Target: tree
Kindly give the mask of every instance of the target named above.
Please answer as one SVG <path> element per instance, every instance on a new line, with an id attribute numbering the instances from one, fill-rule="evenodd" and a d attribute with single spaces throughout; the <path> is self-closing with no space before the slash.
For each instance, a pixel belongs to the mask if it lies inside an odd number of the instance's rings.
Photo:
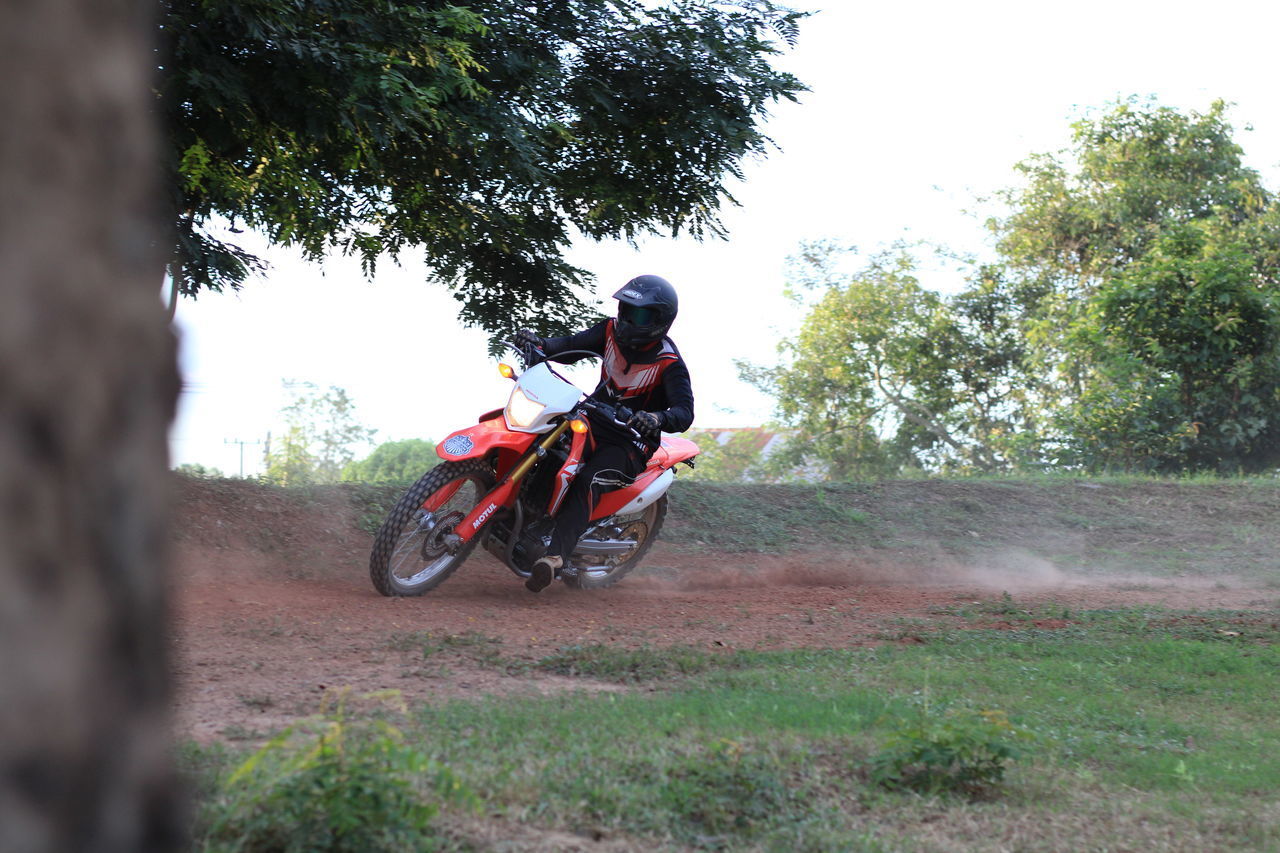
<path id="1" fill-rule="evenodd" d="M 833 479 L 893 475 L 905 468 L 993 471 L 1013 467 L 1028 457 L 1025 434 L 1035 410 L 1028 404 L 1034 384 L 1026 374 L 1022 341 L 1011 310 L 1018 297 L 992 268 L 977 268 L 968 288 L 949 300 L 921 286 L 915 274 L 916 259 L 905 247 L 873 257 L 865 268 L 843 281 L 830 275 L 832 247 L 806 248 L 800 280 L 820 290 L 796 338 L 781 343 L 784 365 L 770 369 L 743 366 L 743 377 L 777 398 L 779 419 L 794 431 L 774 464 L 793 467 L 819 462 Z"/>
<path id="2" fill-rule="evenodd" d="M 183 476 L 195 479 L 221 479 L 225 478 L 225 474 L 219 469 L 201 464 L 197 463 L 185 463 L 174 468 L 175 472 Z"/>
<path id="3" fill-rule="evenodd" d="M 461 7 L 437 0 L 385 3 L 345 0 L 299 3 L 282 0 L 165 0 L 161 25 L 163 47 L 158 95 L 170 146 L 169 196 L 178 237 L 170 267 L 175 289 L 185 294 L 239 287 L 260 261 L 209 231 L 218 222 L 247 226 L 316 260 L 332 249 L 358 255 L 369 272 L 381 258 L 421 246 L 437 279 L 454 289 L 464 322 L 499 333 L 530 324 L 548 332 L 567 331 L 586 310 L 576 292 L 588 275 L 562 258 L 575 231 L 594 239 L 687 232 L 697 237 L 720 234 L 718 208 L 733 201 L 724 180 L 771 144 L 758 127 L 773 101 L 796 98 L 802 84 L 770 66 L 779 40 L 792 43 L 800 16 L 767 0 L 644 2 L 640 0 L 564 0 L 534 4 L 504 0 L 484 0 Z"/>
<path id="4" fill-rule="evenodd" d="M 347 481 L 380 484 L 406 484 L 414 482 L 439 461 L 434 443 L 421 439 L 407 439 L 382 443 L 366 458 L 348 464 L 343 471 L 342 480 Z"/>
<path id="5" fill-rule="evenodd" d="M 1280 462 L 1280 289 L 1259 286 L 1255 255 L 1214 223 L 1195 222 L 1172 226 L 1095 297 L 1095 371 L 1069 415 L 1080 456 L 1095 466 L 1170 472 L 1183 470 L 1262 471 Z"/>
<path id="6" fill-rule="evenodd" d="M 688 437 L 699 446 L 695 467 L 686 473 L 681 478 L 720 482 L 741 482 L 755 479 L 761 475 L 760 465 L 763 460 L 762 450 L 773 434 L 762 430 L 733 430 L 722 443 L 715 432 L 696 432 Z"/>
<path id="7" fill-rule="evenodd" d="M 831 244 L 804 247 L 800 286 L 820 293 L 796 338 L 783 344 L 784 365 L 773 369 L 745 368 L 744 376 L 778 397 L 780 417 L 797 431 L 778 463 L 820 460 L 835 477 L 866 476 L 917 466 L 930 470 L 995 470 L 1063 464 L 1089 470 L 1258 472 L 1280 466 L 1280 205 L 1252 169 L 1244 167 L 1221 101 L 1201 115 L 1129 100 L 1076 124 L 1072 151 L 1033 156 L 1019 166 L 1027 183 L 1001 195 L 1010 212 L 989 223 L 997 238 L 998 262 L 971 267 L 961 291 L 947 298 L 919 286 L 910 254 L 884 254 L 851 278 L 835 275 Z"/>
<path id="8" fill-rule="evenodd" d="M 0 5 L 0 72 L 9 83 L 0 92 L 0 368 L 0 818 L 0 849 L 8 851 L 99 850 L 176 850 L 185 835 L 177 781 L 168 758 L 171 670 L 166 649 L 166 509 L 170 500 L 165 437 L 179 391 L 175 343 L 157 295 L 162 220 L 155 215 L 157 138 L 148 113 L 150 4 L 131 0 L 44 0 Z"/>
<path id="9" fill-rule="evenodd" d="M 1090 467 L 1177 471 L 1187 470 L 1260 471 L 1280 465 L 1280 208 L 1255 171 L 1244 167 L 1221 101 L 1202 114 L 1130 101 L 1076 124 L 1072 152 L 1033 157 L 1021 165 L 1028 184 L 1003 195 L 1012 213 L 991 223 L 1009 271 L 1037 290 L 1024 321 L 1032 358 L 1045 378 L 1045 402 L 1066 449 L 1065 460 Z"/>
<path id="10" fill-rule="evenodd" d="M 1129 98 L 1097 116 L 1075 122 L 1071 151 L 1034 155 L 1016 166 L 1026 179 L 1026 185 L 1003 192 L 1000 197 L 1012 210 L 1008 217 L 989 220 L 1003 258 L 1013 266 L 1042 275 L 1075 290 L 1090 291 L 1135 260 L 1171 225 L 1215 218 L 1246 220 L 1264 214 L 1273 202 L 1256 172 L 1243 166 L 1241 150 L 1226 119 L 1227 104 L 1216 100 L 1206 113 L 1183 114 L 1171 108 Z"/>
<path id="11" fill-rule="evenodd" d="M 354 457 L 354 447 L 371 441 L 376 431 L 361 424 L 355 417 L 355 405 L 344 389 L 333 386 L 323 393 L 311 382 L 288 382 L 284 384 L 293 396 L 293 401 L 282 410 L 286 421 L 286 431 L 265 451 L 266 479 L 281 485 L 292 486 L 335 483 L 340 481 L 344 470 Z"/>

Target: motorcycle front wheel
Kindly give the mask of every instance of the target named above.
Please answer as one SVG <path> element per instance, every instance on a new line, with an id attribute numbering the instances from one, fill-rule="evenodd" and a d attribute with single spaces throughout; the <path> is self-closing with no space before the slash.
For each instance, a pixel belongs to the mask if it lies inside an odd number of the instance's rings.
<path id="1" fill-rule="evenodd" d="M 448 548 L 448 538 L 456 526 L 494 485 L 492 469 L 481 459 L 451 462 L 442 462 L 417 481 L 399 500 L 387 516 L 376 536 L 370 560 L 370 576 L 374 587 L 384 596 L 416 596 L 433 589 L 449 577 L 466 559 L 481 537 L 475 537 L 452 554 Z"/>
<path id="2" fill-rule="evenodd" d="M 662 526 L 667 509 L 667 496 L 663 495 L 640 512 L 626 517 L 615 516 L 589 530 L 579 542 L 571 561 L 572 570 L 563 572 L 562 579 L 566 586 L 584 590 L 605 588 L 614 584 L 638 565 L 657 538 Z"/>

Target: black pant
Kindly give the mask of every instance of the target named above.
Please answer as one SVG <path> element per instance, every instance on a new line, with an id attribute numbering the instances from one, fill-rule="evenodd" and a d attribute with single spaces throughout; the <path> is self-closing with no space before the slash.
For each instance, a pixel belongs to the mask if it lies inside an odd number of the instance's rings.
<path id="1" fill-rule="evenodd" d="M 632 443 L 618 444 L 606 440 L 598 445 L 581 467 L 555 518 L 549 553 L 559 554 L 567 566 L 579 539 L 589 526 L 591 513 L 602 495 L 606 492 L 629 484 L 646 468 L 647 460 Z"/>

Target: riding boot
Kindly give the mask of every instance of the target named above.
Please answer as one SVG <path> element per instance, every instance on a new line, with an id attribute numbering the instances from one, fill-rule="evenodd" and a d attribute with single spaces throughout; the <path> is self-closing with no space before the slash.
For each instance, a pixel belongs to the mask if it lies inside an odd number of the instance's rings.
<path id="1" fill-rule="evenodd" d="M 549 554 L 538 559 L 531 568 L 531 573 L 525 584 L 527 589 L 532 592 L 537 593 L 551 584 L 558 571 L 563 565 L 563 559 L 557 555 Z"/>

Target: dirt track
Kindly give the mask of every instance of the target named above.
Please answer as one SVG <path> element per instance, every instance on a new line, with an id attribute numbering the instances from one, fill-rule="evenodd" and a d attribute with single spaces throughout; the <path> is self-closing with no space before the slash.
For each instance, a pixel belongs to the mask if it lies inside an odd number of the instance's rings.
<path id="1" fill-rule="evenodd" d="M 1189 586 L 1142 578 L 1092 580 L 1065 577 L 1043 562 L 1019 561 L 1015 554 L 993 566 L 949 569 L 857 564 L 839 555 L 747 556 L 697 553 L 658 545 L 641 571 L 610 590 L 583 593 L 555 585 L 537 596 L 526 591 L 519 579 L 486 554 L 477 554 L 438 590 L 416 599 L 384 599 L 373 590 L 365 571 L 367 544 L 359 535 L 345 535 L 300 568 L 296 561 L 235 544 L 186 543 L 180 546 L 175 574 L 173 627 L 179 736 L 201 740 L 253 738 L 316 710 L 326 694 L 347 685 L 359 691 L 397 689 L 412 703 L 488 693 L 592 688 L 581 681 L 487 664 L 475 647 L 508 660 L 535 660 L 569 644 L 688 645 L 708 649 L 854 646 L 885 642 L 910 642 L 921 627 L 950 625 L 956 619 L 941 611 L 1011 593 L 1021 605 L 1050 600 L 1073 608 L 1148 603 L 1177 607 L 1245 607 L 1270 603 L 1275 593 L 1221 583 Z M 472 652 L 423 656 L 423 644 L 450 639 Z"/>

